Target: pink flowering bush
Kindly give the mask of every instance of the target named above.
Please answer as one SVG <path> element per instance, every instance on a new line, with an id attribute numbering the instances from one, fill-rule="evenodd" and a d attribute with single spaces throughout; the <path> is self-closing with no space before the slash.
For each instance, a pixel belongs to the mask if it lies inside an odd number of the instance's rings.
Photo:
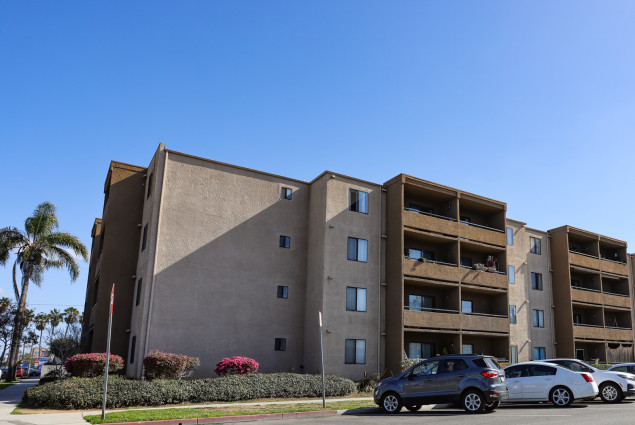
<path id="1" fill-rule="evenodd" d="M 144 375 L 147 380 L 158 379 L 178 379 L 190 375 L 193 371 L 200 363 L 198 358 L 179 354 L 161 352 L 153 349 L 143 361 L 144 367 Z"/>
<path id="2" fill-rule="evenodd" d="M 215 369 L 216 375 L 245 375 L 257 372 L 259 365 L 255 360 L 247 357 L 239 356 L 229 358 L 225 358 L 218 362 Z"/>
<path id="3" fill-rule="evenodd" d="M 106 353 L 89 353 L 85 354 L 77 354 L 67 359 L 64 364 L 65 369 L 73 376 L 80 377 L 91 377 L 103 375 L 105 371 L 106 357 Z M 123 369 L 124 363 L 122 356 L 111 354 L 109 361 L 109 374 Z"/>

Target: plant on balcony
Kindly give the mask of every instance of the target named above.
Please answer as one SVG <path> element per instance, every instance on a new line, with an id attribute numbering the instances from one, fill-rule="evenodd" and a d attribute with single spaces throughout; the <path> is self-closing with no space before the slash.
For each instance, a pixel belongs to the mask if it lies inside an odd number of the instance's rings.
<path id="1" fill-rule="evenodd" d="M 473 265 L 473 268 L 476 270 L 484 271 L 488 269 L 487 268 L 483 263 L 477 263 Z"/>

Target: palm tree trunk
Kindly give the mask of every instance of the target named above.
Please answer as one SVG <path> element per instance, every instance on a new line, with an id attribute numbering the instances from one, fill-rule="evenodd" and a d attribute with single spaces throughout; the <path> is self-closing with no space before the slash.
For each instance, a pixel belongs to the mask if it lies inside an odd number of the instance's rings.
<path id="1" fill-rule="evenodd" d="M 30 270 L 24 270 L 22 277 L 22 290 L 18 304 L 17 312 L 14 320 L 14 324 L 8 364 L 8 369 L 5 381 L 10 382 L 16 380 L 16 368 L 18 360 L 20 344 L 24 327 L 24 321 L 28 284 L 31 275 Z"/>
<path id="2" fill-rule="evenodd" d="M 38 366 L 39 364 L 39 359 L 42 358 L 42 336 L 44 329 L 44 327 L 40 332 L 40 336 L 38 352 Z"/>

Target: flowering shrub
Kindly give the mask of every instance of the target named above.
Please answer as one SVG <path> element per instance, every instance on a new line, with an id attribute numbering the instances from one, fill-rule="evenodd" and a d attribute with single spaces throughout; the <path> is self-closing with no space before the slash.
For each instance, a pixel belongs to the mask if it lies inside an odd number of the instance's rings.
<path id="1" fill-rule="evenodd" d="M 257 372 L 260 364 L 251 358 L 240 356 L 236 356 L 229 358 L 225 358 L 218 362 L 216 365 L 215 371 L 217 375 L 244 375 Z"/>
<path id="2" fill-rule="evenodd" d="M 73 376 L 82 377 L 91 377 L 103 375 L 105 371 L 106 353 L 88 353 L 86 354 L 77 354 L 67 359 L 64 364 L 65 369 Z M 109 361 L 109 373 L 115 372 L 121 370 L 124 365 L 123 359 L 118 355 L 111 354 Z"/>
<path id="3" fill-rule="evenodd" d="M 144 375 L 147 380 L 158 379 L 174 379 L 181 378 L 190 374 L 200 363 L 198 358 L 179 354 L 170 353 L 166 353 L 153 349 L 143 361 L 144 367 Z"/>

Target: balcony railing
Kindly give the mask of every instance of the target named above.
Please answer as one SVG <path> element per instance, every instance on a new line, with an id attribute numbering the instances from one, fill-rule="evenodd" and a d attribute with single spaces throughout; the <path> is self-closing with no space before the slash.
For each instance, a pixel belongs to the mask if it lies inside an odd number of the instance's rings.
<path id="1" fill-rule="evenodd" d="M 505 231 L 500 229 L 494 228 L 465 221 L 459 221 L 459 223 L 470 226 L 472 226 L 484 229 L 498 232 L 503 233 L 505 233 Z"/>
<path id="2" fill-rule="evenodd" d="M 611 258 L 606 258 L 602 256 L 600 256 L 600 259 L 614 263 L 624 265 L 628 264 L 627 263 L 620 260 L 621 261 L 610 259 Z"/>
<path id="3" fill-rule="evenodd" d="M 596 259 L 600 258 L 598 256 L 584 253 L 573 249 L 569 249 L 569 252 L 572 253 L 588 257 Z"/>
<path id="4" fill-rule="evenodd" d="M 405 255 L 404 258 L 409 260 L 416 261 L 424 263 L 429 263 L 455 267 L 458 265 L 455 263 L 450 263 L 439 261 L 431 260 L 427 259 L 410 257 L 407 255 Z"/>
<path id="5" fill-rule="evenodd" d="M 596 289 L 588 288 L 587 287 L 571 285 L 571 288 L 580 290 L 594 292 L 599 293 L 603 292 L 601 291 Z"/>
<path id="6" fill-rule="evenodd" d="M 507 315 L 503 315 L 488 313 L 467 312 L 466 312 L 461 312 L 461 314 L 468 315 L 478 316 L 489 317 L 505 318 L 509 317 Z"/>
<path id="7" fill-rule="evenodd" d="M 624 297 L 629 297 L 629 294 L 616 293 L 605 291 L 603 291 L 604 294 L 617 296 Z"/>
<path id="8" fill-rule="evenodd" d="M 404 208 L 405 211 L 411 212 L 423 215 L 425 215 L 442 219 L 450 221 L 456 222 L 457 220 L 453 218 L 445 216 L 427 212 L 416 209 L 410 208 Z"/>
<path id="9" fill-rule="evenodd" d="M 407 305 L 409 306 L 404 306 L 404 309 L 410 311 L 419 311 L 432 312 L 449 313 L 458 314 L 459 312 L 458 310 L 448 309 L 433 308 L 423 307 L 411 306 Z"/>
<path id="10" fill-rule="evenodd" d="M 606 325 L 605 328 L 609 329 L 626 330 L 632 330 L 632 327 L 626 327 L 612 326 Z"/>
<path id="11" fill-rule="evenodd" d="M 591 327 L 598 328 L 602 328 L 605 326 L 599 325 L 597 325 L 585 323 L 574 323 L 574 326 Z"/>
<path id="12" fill-rule="evenodd" d="M 506 272 L 499 271 L 495 270 L 493 271 L 475 268 L 472 266 L 470 266 L 460 265 L 461 268 L 478 271 L 483 272 L 494 273 L 499 274 L 506 275 Z"/>

